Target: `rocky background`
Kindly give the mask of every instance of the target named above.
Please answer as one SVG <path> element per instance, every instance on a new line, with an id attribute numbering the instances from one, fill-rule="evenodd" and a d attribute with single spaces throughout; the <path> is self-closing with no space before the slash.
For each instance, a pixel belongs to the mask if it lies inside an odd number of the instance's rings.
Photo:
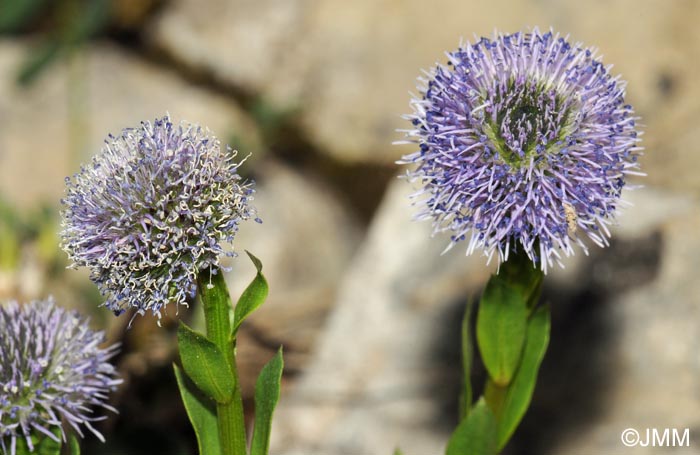
<path id="1" fill-rule="evenodd" d="M 535 26 L 555 29 L 598 49 L 628 82 L 628 100 L 644 120 L 644 188 L 626 195 L 636 205 L 622 215 L 611 248 L 576 257 L 547 277 L 544 297 L 553 307 L 553 336 L 532 406 L 506 454 L 691 454 L 700 451 L 700 176 L 700 85 L 700 2 L 694 0 L 528 1 L 310 0 L 25 0 L 3 0 L 0 11 L 0 300 L 41 298 L 51 292 L 64 305 L 91 313 L 93 324 L 124 344 L 117 363 L 127 381 L 113 400 L 120 413 L 102 424 L 108 444 L 86 441 L 85 454 L 192 454 L 196 448 L 169 367 L 174 358 L 174 318 L 159 329 L 150 317 L 141 318 L 126 332 L 127 316 L 118 319 L 99 307 L 100 298 L 84 272 L 68 271 L 56 235 L 64 177 L 98 151 L 105 135 L 164 114 L 205 125 L 245 155 L 252 154 L 243 171 L 258 182 L 257 206 L 265 223 L 243 227 L 235 247 L 250 250 L 261 258 L 272 289 L 268 303 L 245 325 L 239 342 L 245 392 L 250 399 L 254 377 L 280 344 L 285 345 L 286 375 L 273 436 L 274 454 L 363 455 L 388 454 L 399 445 L 407 455 L 440 454 L 457 419 L 456 397 L 459 384 L 459 324 L 466 300 L 478 295 L 490 272 L 481 257 L 465 258 L 458 248 L 440 257 L 446 239 L 429 237 L 429 226 L 411 221 L 407 183 L 394 178 L 399 171 L 394 161 L 412 148 L 394 145 L 417 76 L 465 38 Z M 623 447 L 619 435 L 625 428 L 690 430 L 690 448 Z M 239 293 L 253 275 L 253 267 L 240 258 L 229 276 L 233 292 Z M 181 316 L 196 325 L 202 322 L 198 307 Z M 474 382 L 480 384 L 484 372 L 475 371 Z"/>

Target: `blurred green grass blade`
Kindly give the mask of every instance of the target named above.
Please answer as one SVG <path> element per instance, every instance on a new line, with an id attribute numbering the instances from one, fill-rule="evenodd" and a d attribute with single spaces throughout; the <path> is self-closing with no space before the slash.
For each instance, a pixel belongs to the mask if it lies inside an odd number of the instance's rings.
<path id="1" fill-rule="evenodd" d="M 43 7 L 50 2 L 47 0 L 0 0 L 0 34 L 15 32 L 20 30 L 36 17 Z"/>
<path id="2" fill-rule="evenodd" d="M 106 26 L 109 20 L 110 5 L 108 0 L 89 0 L 87 4 L 83 4 L 71 18 L 62 29 L 63 41 L 67 44 L 72 46 L 80 44 L 100 31 Z"/>
<path id="3" fill-rule="evenodd" d="M 18 236 L 18 232 L 12 226 L 0 219 L 0 270 L 13 270 L 17 269 L 20 261 L 21 250 L 20 247 L 20 240 Z"/>
<path id="4" fill-rule="evenodd" d="M 86 2 L 82 2 L 74 8 L 63 14 L 67 19 L 59 22 L 58 29 L 50 33 L 37 48 L 32 51 L 21 66 L 18 74 L 17 81 L 20 85 L 27 86 L 34 82 L 38 76 L 60 57 L 65 56 L 103 29 L 109 21 L 109 2 L 105 0 L 91 0 Z"/>
<path id="5" fill-rule="evenodd" d="M 17 82 L 23 86 L 28 86 L 58 57 L 61 52 L 61 44 L 57 41 L 47 41 L 32 51 L 21 66 L 17 78 Z"/>

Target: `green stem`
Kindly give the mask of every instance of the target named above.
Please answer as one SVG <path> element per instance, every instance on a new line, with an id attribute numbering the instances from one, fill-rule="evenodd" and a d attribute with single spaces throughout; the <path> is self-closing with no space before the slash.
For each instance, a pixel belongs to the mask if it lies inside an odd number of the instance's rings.
<path id="1" fill-rule="evenodd" d="M 235 356 L 235 344 L 231 337 L 230 310 L 232 306 L 230 296 L 221 270 L 215 270 L 213 274 L 210 268 L 201 272 L 198 278 L 198 285 L 205 316 L 207 337 L 222 350 L 228 362 L 235 381 L 235 389 L 231 401 L 227 403 L 217 403 L 218 426 L 223 455 L 246 455 L 246 440 L 243 404 Z"/>
<path id="2" fill-rule="evenodd" d="M 496 384 L 490 377 L 486 382 L 484 392 L 484 397 L 487 404 L 495 416 L 497 421 L 501 419 L 500 418 L 508 389 L 508 386 L 503 386 Z"/>

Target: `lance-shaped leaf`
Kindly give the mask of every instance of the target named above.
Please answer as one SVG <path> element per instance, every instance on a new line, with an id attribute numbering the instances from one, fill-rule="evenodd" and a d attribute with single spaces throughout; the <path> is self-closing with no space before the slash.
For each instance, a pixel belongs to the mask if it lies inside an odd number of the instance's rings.
<path id="1" fill-rule="evenodd" d="M 540 365 L 543 359 L 549 342 L 550 324 L 549 307 L 543 306 L 536 310 L 528 322 L 525 345 L 520 366 L 508 389 L 501 409 L 498 430 L 498 446 L 499 450 L 503 448 L 514 432 L 528 408 L 533 394 Z"/>
<path id="2" fill-rule="evenodd" d="M 500 386 L 505 386 L 509 384 L 519 364 L 524 342 L 528 315 L 528 309 L 522 294 L 498 275 L 494 275 L 488 282 L 481 299 L 477 319 L 476 335 L 482 359 L 487 370 L 493 381 Z"/>
<path id="3" fill-rule="evenodd" d="M 215 402 L 203 394 L 185 374 L 173 363 L 174 372 L 183 402 L 185 408 L 196 435 L 200 455 L 221 455 L 221 449 L 217 423 L 216 406 Z"/>
<path id="4" fill-rule="evenodd" d="M 260 260 L 248 251 L 246 251 L 251 260 L 256 267 L 257 273 L 254 279 L 242 294 L 237 303 L 234 312 L 234 320 L 232 332 L 232 337 L 236 334 L 238 329 L 246 317 L 250 315 L 255 310 L 264 302 L 267 297 L 269 291 L 268 284 L 262 272 L 262 264 Z"/>
<path id="5" fill-rule="evenodd" d="M 496 455 L 496 445 L 497 425 L 495 417 L 482 397 L 470 412 L 466 418 L 462 420 L 449 440 L 445 455 Z"/>
<path id="6" fill-rule="evenodd" d="M 509 259 L 505 263 L 501 264 L 498 277 L 507 283 L 513 288 L 520 293 L 527 303 L 528 308 L 533 308 L 539 299 L 544 273 L 522 252 L 517 253 L 511 253 Z"/>
<path id="7" fill-rule="evenodd" d="M 188 376 L 205 395 L 220 403 L 226 403 L 230 401 L 234 391 L 235 381 L 229 364 L 222 352 L 216 345 L 204 336 L 194 331 L 181 321 L 178 328 L 178 344 L 183 367 Z"/>
<path id="8" fill-rule="evenodd" d="M 255 390 L 255 420 L 254 429 L 251 446 L 251 455 L 268 455 L 273 413 L 280 396 L 280 388 L 283 365 L 283 359 L 282 348 L 280 348 L 276 355 L 264 366 L 257 380 Z"/>

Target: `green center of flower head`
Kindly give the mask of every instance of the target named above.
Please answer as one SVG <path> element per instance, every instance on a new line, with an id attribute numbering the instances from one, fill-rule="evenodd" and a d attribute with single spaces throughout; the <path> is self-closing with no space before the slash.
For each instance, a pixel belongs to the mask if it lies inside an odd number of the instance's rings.
<path id="1" fill-rule="evenodd" d="M 529 165 L 533 157 L 539 162 L 538 157 L 558 152 L 562 148 L 565 138 L 571 133 L 573 120 L 571 100 L 564 97 L 553 88 L 544 83 L 521 77 L 522 78 L 511 78 L 506 82 L 498 83 L 484 95 L 485 112 L 484 133 L 494 147 L 500 158 L 513 169 L 520 169 Z"/>

